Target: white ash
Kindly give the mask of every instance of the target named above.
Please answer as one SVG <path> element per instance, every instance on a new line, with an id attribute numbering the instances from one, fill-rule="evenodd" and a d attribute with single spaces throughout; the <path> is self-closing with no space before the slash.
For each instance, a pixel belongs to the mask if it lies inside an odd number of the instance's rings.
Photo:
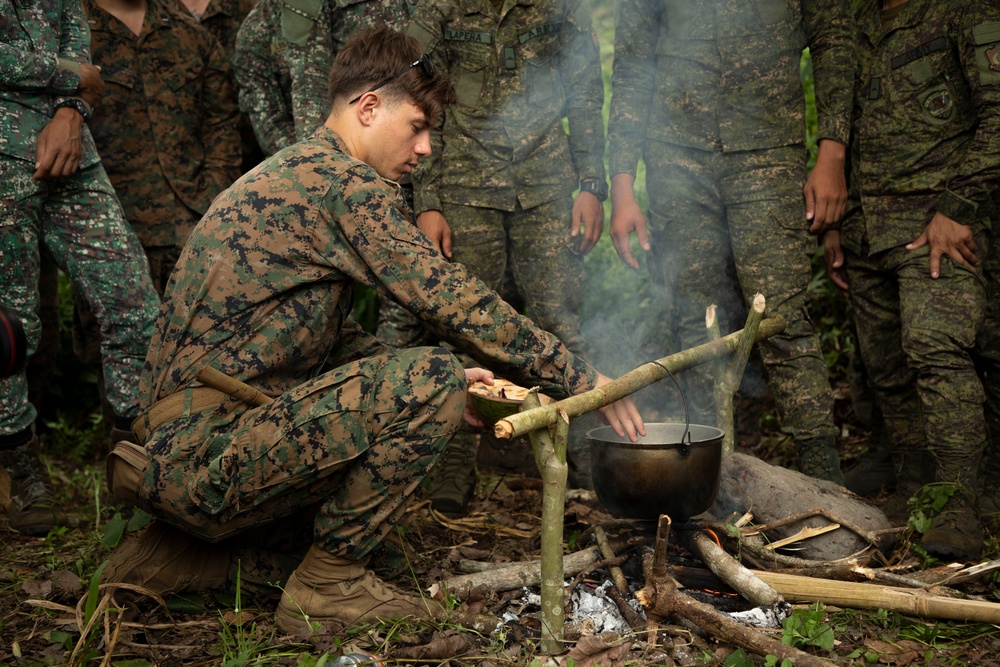
<path id="1" fill-rule="evenodd" d="M 781 603 L 762 607 L 757 607 L 744 611 L 727 613 L 728 616 L 746 625 L 753 627 L 769 629 L 780 629 L 782 626 L 782 621 L 787 618 L 791 611 L 791 605 L 787 603 Z"/>

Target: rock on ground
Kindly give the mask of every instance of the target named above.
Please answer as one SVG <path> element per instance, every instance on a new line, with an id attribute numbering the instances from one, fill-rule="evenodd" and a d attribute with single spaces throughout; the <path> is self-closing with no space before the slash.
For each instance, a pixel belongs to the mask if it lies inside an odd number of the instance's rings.
<path id="1" fill-rule="evenodd" d="M 819 508 L 847 523 L 869 532 L 891 528 L 891 524 L 881 511 L 837 484 L 813 478 L 798 472 L 769 464 L 752 456 L 736 453 L 723 462 L 718 497 L 708 513 L 723 520 L 735 512 L 741 514 L 751 511 L 755 523 L 759 525 Z M 794 555 L 799 558 L 819 560 L 833 560 L 850 556 L 868 546 L 868 542 L 854 532 L 844 528 L 839 529 L 796 543 Z M 805 527 L 824 527 L 831 522 L 822 516 L 815 516 L 769 532 L 768 539 L 774 541 L 793 535 Z"/>

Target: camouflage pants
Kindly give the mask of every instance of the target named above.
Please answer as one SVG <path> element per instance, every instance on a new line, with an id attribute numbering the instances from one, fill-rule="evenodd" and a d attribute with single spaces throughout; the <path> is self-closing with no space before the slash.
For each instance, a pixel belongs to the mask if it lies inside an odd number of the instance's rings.
<path id="1" fill-rule="evenodd" d="M 938 480 L 972 486 L 986 437 L 983 410 L 983 389 L 970 355 L 984 317 L 985 291 L 982 276 L 942 257 L 940 278 L 932 279 L 929 272 L 929 251 L 926 246 L 910 252 L 901 247 L 868 256 L 846 251 L 846 265 L 859 338 L 858 342 L 894 448 L 917 447 L 925 441 L 938 463 Z M 912 417 L 922 413 L 923 422 Z"/>
<path id="2" fill-rule="evenodd" d="M 993 463 L 989 468 L 1000 472 L 1000 248 L 994 238 L 1000 233 L 1000 228 L 994 232 L 993 251 L 988 255 L 982 270 L 986 281 L 987 301 L 984 323 L 977 340 L 975 358 L 985 393 L 985 414 L 989 439 L 988 451 Z M 1000 479 L 993 481 L 993 486 L 1000 485 Z"/>
<path id="3" fill-rule="evenodd" d="M 825 440 L 836 435 L 832 414 L 833 398 L 818 338 L 806 314 L 806 289 L 812 276 L 811 262 L 817 248 L 815 237 L 808 233 L 801 188 L 805 178 L 806 154 L 800 146 L 727 154 L 690 149 L 657 142 L 645 150 L 651 240 L 650 275 L 667 305 L 660 307 L 676 320 L 682 349 L 705 342 L 705 307 L 718 304 L 721 327 L 734 321 L 733 311 L 743 313 L 757 291 L 766 296 L 768 313 L 783 315 L 787 324 L 784 332 L 758 345 L 785 431 L 798 442 Z M 698 420 L 714 415 L 708 367 L 701 367 L 687 383 Z"/>
<path id="4" fill-rule="evenodd" d="M 172 421 L 156 429 L 145 446 L 151 460 L 140 494 L 144 505 L 157 516 L 200 537 L 215 541 L 303 511 L 316 511 L 312 538 L 332 553 L 354 559 L 363 558 L 383 540 L 401 516 L 406 505 L 460 423 L 466 400 L 464 372 L 455 357 L 441 348 L 415 348 L 355 361 L 325 372 L 263 406 L 250 408 L 233 400 L 211 409 Z"/>
<path id="5" fill-rule="evenodd" d="M 83 294 L 91 304 L 101 324 L 106 395 L 117 415 L 134 416 L 138 409 L 137 387 L 158 307 L 158 299 L 150 283 L 146 261 L 136 236 L 123 218 L 117 198 L 100 164 L 59 180 L 33 181 L 31 163 L 0 156 L 0 171 L 6 176 L 0 180 L 0 281 L 4 303 L 15 310 L 24 321 L 30 356 L 37 348 L 42 329 L 38 313 L 39 253 L 43 243 L 59 267 L 68 274 L 78 292 Z M 12 434 L 31 426 L 37 414 L 28 401 L 26 377 L 23 373 L 0 381 L 0 435 Z"/>

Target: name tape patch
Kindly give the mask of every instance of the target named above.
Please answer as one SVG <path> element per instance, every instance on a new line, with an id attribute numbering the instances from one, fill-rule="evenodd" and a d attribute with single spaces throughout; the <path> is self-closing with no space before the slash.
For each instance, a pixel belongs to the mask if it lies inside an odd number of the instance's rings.
<path id="1" fill-rule="evenodd" d="M 947 41 L 945 37 L 939 36 L 913 49 L 893 58 L 891 62 L 892 69 L 897 69 L 927 55 L 947 49 Z"/>
<path id="2" fill-rule="evenodd" d="M 488 32 L 469 31 L 450 29 L 446 28 L 444 31 L 444 39 L 450 41 L 456 41 L 475 42 L 485 44 L 492 44 L 492 34 Z"/>

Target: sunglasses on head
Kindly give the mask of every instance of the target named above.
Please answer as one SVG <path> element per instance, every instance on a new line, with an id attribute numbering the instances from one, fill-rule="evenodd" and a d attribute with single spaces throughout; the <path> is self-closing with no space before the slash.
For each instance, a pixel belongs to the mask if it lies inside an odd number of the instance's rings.
<path id="1" fill-rule="evenodd" d="M 416 66 L 420 66 L 423 72 L 428 78 L 432 78 L 435 73 L 435 68 L 428 54 L 422 54 L 418 60 L 396 73 L 382 80 L 363 93 L 350 100 L 348 104 L 351 105 L 359 101 L 362 96 L 370 92 L 373 92 L 383 87 L 404 74 Z"/>

